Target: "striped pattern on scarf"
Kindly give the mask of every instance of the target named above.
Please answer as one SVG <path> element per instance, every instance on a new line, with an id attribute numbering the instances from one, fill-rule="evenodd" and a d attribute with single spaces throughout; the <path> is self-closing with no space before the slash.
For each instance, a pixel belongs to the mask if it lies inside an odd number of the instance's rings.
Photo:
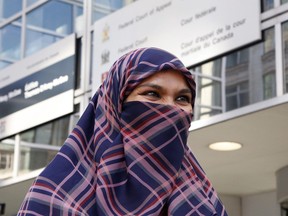
<path id="1" fill-rule="evenodd" d="M 181 61 L 171 54 L 158 48 L 142 48 L 131 52 L 123 56 L 114 63 L 110 70 L 107 78 L 92 98 L 87 108 L 57 155 L 37 178 L 29 190 L 18 213 L 18 215 L 124 215 L 220 215 L 227 216 L 225 209 L 208 179 L 187 145 L 188 130 L 192 119 L 192 114 L 171 106 L 144 102 L 124 102 L 126 98 L 141 81 L 159 71 L 174 69 L 181 72 L 186 79 L 193 95 L 193 104 L 195 96 L 195 84 L 190 72 L 185 68 Z"/>

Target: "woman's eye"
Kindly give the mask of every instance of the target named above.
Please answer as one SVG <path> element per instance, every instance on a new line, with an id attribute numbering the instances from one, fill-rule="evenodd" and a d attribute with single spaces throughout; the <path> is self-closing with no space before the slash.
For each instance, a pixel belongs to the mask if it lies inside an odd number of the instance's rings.
<path id="1" fill-rule="evenodd" d="M 160 98 L 160 96 L 157 92 L 153 91 L 147 91 L 143 93 L 143 95 L 151 97 Z"/>
<path id="2" fill-rule="evenodd" d="M 190 97 L 186 96 L 181 96 L 177 97 L 176 101 L 180 102 L 184 103 L 182 102 L 186 103 L 190 103 L 191 99 L 190 101 Z"/>

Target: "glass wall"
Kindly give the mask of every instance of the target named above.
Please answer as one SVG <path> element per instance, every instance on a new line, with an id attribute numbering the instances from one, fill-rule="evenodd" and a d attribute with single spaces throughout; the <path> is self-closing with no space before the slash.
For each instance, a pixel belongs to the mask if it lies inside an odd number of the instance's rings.
<path id="1" fill-rule="evenodd" d="M 26 26 L 26 40 L 25 42 L 26 46 L 25 53 L 25 57 L 57 41 L 74 32 L 74 19 L 82 15 L 83 11 L 81 7 L 81 9 L 77 6 L 59 1 L 53 0 L 44 4 L 28 13 L 26 19 L 27 19 Z M 76 7 L 76 17 L 74 17 L 74 7 Z"/>
<path id="2" fill-rule="evenodd" d="M 24 13 L 25 19 L 20 12 L 22 10 L 22 0 L 0 0 L 0 24 L 4 22 L 6 18 L 15 17 L 12 23 L 0 27 L 0 69 L 5 67 L 48 46 L 57 41 L 69 35 L 74 32 L 82 33 L 84 24 L 83 13 L 83 0 L 76 1 L 48 0 L 39 5 L 34 5 L 40 0 L 27 0 L 26 5 L 23 9 L 27 13 Z M 25 31 L 21 31 L 23 27 Z"/>
<path id="3" fill-rule="evenodd" d="M 26 6 L 29 6 L 37 2 L 38 1 L 40 0 L 26 0 Z"/>
<path id="4" fill-rule="evenodd" d="M 9 18 L 14 15 L 18 13 L 22 10 L 22 0 L 1 0 L 0 3 L 0 22 Z"/>
<path id="5" fill-rule="evenodd" d="M 191 69 L 191 72 L 194 76 L 195 80 L 197 84 L 197 92 L 196 105 L 194 115 L 194 119 L 200 119 L 209 117 L 223 112 L 222 107 L 221 91 L 222 81 L 221 76 L 222 78 L 222 62 L 221 58 L 216 60 L 197 67 Z"/>
<path id="6" fill-rule="evenodd" d="M 97 20 L 127 5 L 135 1 L 136 0 L 119 0 L 115 1 L 107 0 L 93 0 L 92 3 L 92 23 L 93 23 Z"/>
<path id="7" fill-rule="evenodd" d="M 1 141 L 0 142 L 0 181 L 2 180 L 13 176 L 14 158 L 14 149 L 15 141 L 13 137 L 12 138 L 8 138 Z"/>
<path id="8" fill-rule="evenodd" d="M 228 55 L 226 59 L 227 61 L 225 75 L 226 73 L 226 111 L 235 109 L 267 99 L 271 98 L 276 96 L 275 63 L 275 43 L 274 28 L 263 31 L 263 42 L 257 44 L 251 47 L 240 50 Z"/>
<path id="9" fill-rule="evenodd" d="M 273 8 L 274 6 L 274 0 L 261 0 L 262 12 L 263 12 L 267 11 Z"/>
<path id="10" fill-rule="evenodd" d="M 15 61 L 20 60 L 20 53 L 21 33 L 21 26 L 19 22 L 20 21 L 16 21 L 1 28 L 0 29 L 0 69 L 14 62 Z"/>
<path id="11" fill-rule="evenodd" d="M 24 174 L 44 167 L 51 161 L 65 141 L 69 133 L 71 128 L 74 127 L 75 123 L 78 119 L 78 113 L 60 118 L 48 123 L 39 126 L 26 131 L 20 134 L 19 170 L 15 171 L 13 167 L 17 169 L 18 166 L 14 167 L 14 157 L 17 152 L 15 154 L 15 145 L 18 145 L 13 138 L 5 139 L 0 142 L 0 180 L 5 178 L 12 177 L 14 171 L 20 175 Z"/>
<path id="12" fill-rule="evenodd" d="M 85 72 L 81 71 L 81 64 L 85 61 L 84 57 L 83 36 L 87 30 L 84 21 L 88 19 L 83 13 L 83 5 L 85 2 L 88 6 L 88 1 L 78 0 L 40 0 L 0 0 L 0 70 L 5 67 L 30 55 L 73 33 L 77 33 L 76 49 L 77 67 L 75 83 L 75 88 L 80 90 L 82 76 Z M 44 167 L 49 163 L 58 151 L 65 141 L 70 131 L 76 123 L 79 117 L 80 107 L 78 102 L 74 109 L 74 114 L 44 124 L 23 132 L 11 138 L 0 141 L 0 180 L 25 174 Z M 115 11 L 124 6 L 133 2 L 133 0 L 106 1 L 102 0 L 93 0 L 92 15 L 90 20 L 94 21 Z M 15 154 L 20 157 L 15 161 Z M 86 68 L 91 72 L 91 66 Z M 81 99 L 74 99 L 77 101 L 84 101 Z M 5 21 L 11 18 L 11 22 Z M 88 44 L 92 45 L 92 39 Z M 16 142 L 15 137 L 19 137 Z M 19 161 L 19 165 L 14 162 Z M 22 4 L 26 1 L 26 5 Z"/>
<path id="13" fill-rule="evenodd" d="M 221 113 L 259 102 L 276 96 L 276 76 L 275 53 L 275 37 L 274 28 L 270 28 L 263 31 L 263 41 L 252 46 L 241 49 L 231 53 L 226 56 L 204 64 L 195 68 L 192 68 L 191 71 L 195 78 L 197 85 L 197 98 L 195 110 L 195 119 L 202 119 Z M 287 28 L 284 24 L 282 28 Z"/>
<path id="14" fill-rule="evenodd" d="M 283 90 L 286 94 L 288 91 L 288 22 L 286 22 L 282 24 L 282 33 L 283 55 L 284 55 L 283 62 L 284 62 L 283 67 L 284 75 L 283 73 L 284 78 L 283 81 L 284 81 L 283 85 L 284 89 Z"/>

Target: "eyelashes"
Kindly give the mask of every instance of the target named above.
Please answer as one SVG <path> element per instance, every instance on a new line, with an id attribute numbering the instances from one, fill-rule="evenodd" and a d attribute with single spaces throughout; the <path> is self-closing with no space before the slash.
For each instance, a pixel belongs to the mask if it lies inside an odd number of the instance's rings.
<path id="1" fill-rule="evenodd" d="M 154 90 L 145 90 L 147 91 L 140 92 L 139 95 L 147 97 L 147 98 L 153 100 L 151 101 L 155 101 L 161 99 L 166 96 L 162 96 L 162 93 Z M 191 104 L 192 96 L 191 94 L 191 96 L 187 94 L 180 94 L 176 96 L 174 100 L 182 105 Z"/>
<path id="2" fill-rule="evenodd" d="M 155 91 L 151 90 L 147 90 L 147 91 L 142 92 L 144 93 L 140 93 L 140 95 L 145 96 L 147 96 L 153 98 L 161 98 L 159 93 Z"/>
<path id="3" fill-rule="evenodd" d="M 190 99 L 192 98 L 186 95 L 182 95 L 177 97 L 177 101 L 185 102 L 190 104 L 192 99 Z"/>

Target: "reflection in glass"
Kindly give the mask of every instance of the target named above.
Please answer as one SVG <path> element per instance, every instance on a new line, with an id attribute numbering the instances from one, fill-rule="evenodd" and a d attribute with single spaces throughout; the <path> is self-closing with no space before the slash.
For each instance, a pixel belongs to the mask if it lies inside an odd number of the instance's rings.
<path id="1" fill-rule="evenodd" d="M 73 31 L 73 5 L 58 1 L 52 0 L 54 1 L 50 1 L 27 14 L 26 44 L 25 56 L 30 55 L 35 52 L 43 48 L 72 33 Z"/>
<path id="2" fill-rule="evenodd" d="M 39 149 L 26 146 L 25 146 L 21 144 L 20 153 L 20 161 L 19 174 L 25 174 L 30 172 L 34 170 L 40 169 L 44 167 L 53 159 L 57 152 L 57 150 L 53 150 Z"/>
<path id="3" fill-rule="evenodd" d="M 0 60 L 0 70 L 6 67 L 12 63 L 4 60 Z"/>
<path id="4" fill-rule="evenodd" d="M 29 130 L 25 132 L 21 133 L 21 141 L 22 143 L 32 145 L 30 144 L 40 145 L 61 146 L 67 138 L 69 127 L 70 116 L 67 116 L 42 125 L 35 128 Z"/>
<path id="5" fill-rule="evenodd" d="M 19 173 L 24 174 L 44 167 L 51 161 L 65 141 L 68 135 L 69 130 L 70 116 L 66 116 L 61 118 L 26 131 L 20 134 L 20 164 Z"/>
<path id="6" fill-rule="evenodd" d="M 13 173 L 14 153 L 14 148 L 15 144 L 14 139 L 13 139 L 9 138 L 11 139 L 6 139 L 1 141 L 0 144 L 0 180 L 12 177 Z"/>
<path id="7" fill-rule="evenodd" d="M 21 32 L 21 28 L 12 24 L 9 24 L 0 29 L 0 58 L 4 60 L 11 60 L 9 61 L 18 60 L 20 57 L 20 50 Z"/>
<path id="8" fill-rule="evenodd" d="M 276 96 L 275 61 L 275 40 L 274 27 L 263 31 L 263 42 L 250 47 L 235 52 L 226 56 L 226 111 L 232 110 Z"/>
<path id="9" fill-rule="evenodd" d="M 26 0 L 26 6 L 29 6 L 37 2 L 38 1 L 40 0 Z"/>
<path id="10" fill-rule="evenodd" d="M 35 31 L 31 30 L 26 30 L 26 45 L 25 56 L 28 56 L 43 48 L 44 48 L 52 44 L 61 39 L 63 38 L 61 37 L 45 33 Z"/>
<path id="11" fill-rule="evenodd" d="M 203 105 L 212 107 L 213 106 L 221 106 L 221 85 L 220 81 L 214 80 L 210 78 L 203 78 L 203 77 L 198 79 L 198 83 L 197 96 L 199 102 Z"/>
<path id="12" fill-rule="evenodd" d="M 72 33 L 72 5 L 58 1 L 49 1 L 49 2 L 34 10 L 27 15 L 27 23 L 28 27 L 33 28 L 31 27 L 42 29 L 49 30 L 56 33 L 66 35 Z"/>
<path id="13" fill-rule="evenodd" d="M 22 7 L 22 0 L 1 0 L 0 3 L 0 22 L 8 18 L 21 11 Z"/>
<path id="14" fill-rule="evenodd" d="M 198 112 L 200 113 L 196 114 L 200 116 L 199 117 L 198 119 L 205 119 L 215 115 L 221 114 L 222 112 L 222 111 L 218 109 L 214 109 L 210 107 L 200 106 L 199 105 Z"/>
<path id="15" fill-rule="evenodd" d="M 281 4 L 284 4 L 288 2 L 288 0 L 281 0 Z"/>
<path id="16" fill-rule="evenodd" d="M 235 67 L 237 65 L 242 64 L 248 62 L 249 58 L 249 50 L 250 49 L 246 48 L 244 49 L 243 49 L 237 52 L 232 53 L 228 55 L 227 54 L 226 61 L 226 66 L 227 68 L 231 67 Z"/>
<path id="17" fill-rule="evenodd" d="M 192 69 L 191 72 L 194 75 L 197 86 L 197 99 L 194 116 L 195 119 L 205 118 L 214 115 L 218 114 L 222 112 L 221 89 L 221 77 L 222 59 L 219 59 L 212 61 Z"/>
<path id="18" fill-rule="evenodd" d="M 76 33 L 80 32 L 79 33 L 84 31 L 84 26 L 85 26 L 84 22 L 83 11 L 83 6 L 75 6 L 76 8 L 76 16 L 74 26 L 75 24 L 75 28 L 74 32 L 78 32 Z"/>
<path id="19" fill-rule="evenodd" d="M 82 42 L 82 38 L 77 38 L 76 41 L 76 54 L 77 52 L 76 59 L 76 65 L 75 82 L 75 89 L 79 89 L 81 86 L 81 80 L 82 78 L 81 76 L 81 72 L 82 52 L 83 47 Z M 92 59 L 91 62 L 93 62 Z M 90 68 L 92 68 L 91 66 Z"/>
<path id="20" fill-rule="evenodd" d="M 268 11 L 269 10 L 273 8 L 274 8 L 274 0 L 261 0 L 262 10 L 262 12 Z"/>
<path id="21" fill-rule="evenodd" d="M 274 97 L 276 94 L 276 84 L 275 86 L 276 80 L 275 73 L 267 73 L 263 75 L 263 82 L 264 86 L 263 88 L 264 94 L 263 92 L 264 96 L 264 99 L 268 99 Z"/>
<path id="22" fill-rule="evenodd" d="M 274 28 L 271 28 L 264 31 L 264 37 L 265 39 L 263 43 L 264 49 L 264 53 L 268 53 L 272 51 L 272 53 L 275 49 L 275 43 Z"/>
<path id="23" fill-rule="evenodd" d="M 284 58 L 283 56 L 284 62 L 284 92 L 287 93 L 288 91 L 288 22 L 284 22 L 286 23 L 283 23 L 282 28 L 283 51 L 283 52 Z"/>
<path id="24" fill-rule="evenodd" d="M 119 0 L 115 1 L 107 0 L 93 0 L 92 3 L 93 4 L 92 9 L 92 23 L 93 23 L 97 20 L 127 5 L 135 1 L 131 0 Z"/>
<path id="25" fill-rule="evenodd" d="M 211 62 L 206 63 L 202 65 L 201 66 L 199 69 L 201 74 L 205 75 L 206 76 L 221 77 L 221 73 L 222 61 L 221 59 L 217 59 Z"/>
<path id="26" fill-rule="evenodd" d="M 232 110 L 237 108 L 245 106 L 249 104 L 249 96 L 248 81 L 240 83 L 226 87 L 226 111 Z"/>

